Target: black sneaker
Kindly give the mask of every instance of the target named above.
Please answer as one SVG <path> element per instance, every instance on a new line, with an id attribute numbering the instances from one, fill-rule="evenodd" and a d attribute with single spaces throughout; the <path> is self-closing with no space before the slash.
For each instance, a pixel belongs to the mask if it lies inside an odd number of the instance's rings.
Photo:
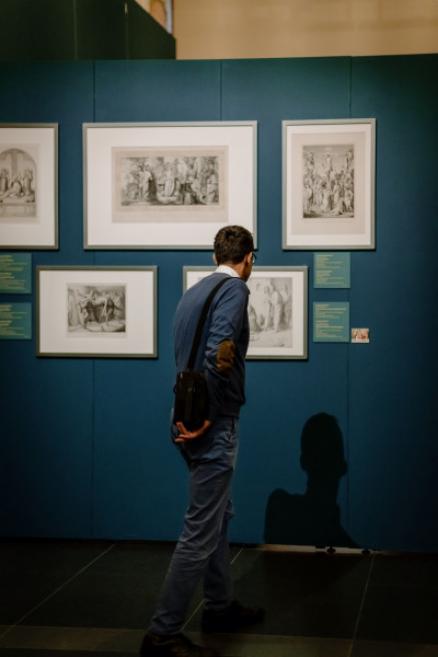
<path id="1" fill-rule="evenodd" d="M 262 608 L 256 608 L 246 607 L 235 600 L 222 611 L 204 610 L 201 621 L 202 629 L 205 633 L 222 632 L 234 632 L 244 627 L 259 623 L 263 621 L 265 616 L 265 610 Z"/>
<path id="2" fill-rule="evenodd" d="M 184 635 L 180 633 L 166 636 L 157 635 L 148 632 L 143 639 L 139 654 L 142 657 L 218 657 L 217 653 L 207 648 L 195 644 Z"/>

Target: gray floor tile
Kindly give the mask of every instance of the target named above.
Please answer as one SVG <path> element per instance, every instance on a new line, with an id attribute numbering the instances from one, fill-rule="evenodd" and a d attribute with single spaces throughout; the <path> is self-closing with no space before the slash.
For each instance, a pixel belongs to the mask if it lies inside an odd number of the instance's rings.
<path id="1" fill-rule="evenodd" d="M 119 543 L 90 569 L 74 580 L 38 610 L 27 618 L 25 623 L 29 625 L 49 625 L 56 626 L 145 628 L 155 605 L 174 545 L 169 543 Z"/>
<path id="2" fill-rule="evenodd" d="M 351 657 L 437 657 L 438 653 L 438 645 L 434 645 L 417 643 L 408 643 L 384 641 L 356 641 L 354 645 Z"/>
<path id="3" fill-rule="evenodd" d="M 26 650 L 14 650 L 10 649 L 0 650 L 0 657 L 90 657 L 90 653 L 82 651 L 73 650 L 29 650 L 27 647 Z M 91 653 L 95 657 L 114 657 L 114 652 L 99 652 L 101 651 Z M 128 657 L 137 653 L 123 653 Z"/>
<path id="4" fill-rule="evenodd" d="M 30 657 L 45 654 L 49 656 L 62 654 L 66 657 L 70 655 L 126 655 L 137 654 L 144 633 L 137 630 L 93 628 L 73 628 L 20 626 L 8 633 L 1 644 L 0 655 L 9 651 L 19 655 L 26 654 Z M 341 639 L 306 637 L 286 637 L 270 635 L 212 635 L 206 636 L 199 633 L 187 633 L 195 643 L 207 645 L 215 649 L 223 657 L 322 657 L 349 657 L 350 641 Z"/>
<path id="5" fill-rule="evenodd" d="M 58 626 L 143 628 L 147 626 L 154 609 L 174 548 L 174 543 L 150 543 L 124 542 L 117 544 L 106 554 L 101 557 L 91 568 L 69 583 L 37 610 L 26 618 L 24 622 L 29 625 L 51 625 Z M 196 608 L 202 598 L 202 591 L 200 587 L 192 601 L 192 609 Z M 240 548 L 232 547 L 231 556 L 235 555 Z"/>
<path id="6" fill-rule="evenodd" d="M 270 552 L 251 549 L 246 549 L 239 557 L 233 567 L 236 597 L 244 603 L 264 607 L 268 610 L 264 623 L 248 629 L 247 633 L 260 633 L 289 636 L 294 635 L 317 637 L 348 638 L 352 637 L 370 564 L 370 558 L 359 556 L 330 556 L 324 553 L 299 554 L 288 552 Z M 200 626 L 200 613 L 198 613 L 189 625 L 189 630 L 198 630 Z"/>
<path id="7" fill-rule="evenodd" d="M 58 541 L 3 541 L 0 545 L 0 559 L 2 566 L 0 573 L 0 624 L 7 624 L 14 623 L 81 569 L 108 548 L 111 544 L 106 542 Z"/>
<path id="8" fill-rule="evenodd" d="M 55 653 L 59 651 L 75 654 L 86 654 L 90 655 L 111 653 L 126 654 L 137 654 L 144 635 L 144 630 L 131 630 L 124 628 L 91 628 L 48 626 L 29 626 L 21 625 L 13 628 L 3 635 L 0 630 L 0 651 L 9 650 L 26 651 L 30 656 L 34 655 L 34 651 L 51 651 Z"/>
<path id="9" fill-rule="evenodd" d="M 438 558 L 434 556 L 390 556 L 382 555 L 376 557 L 372 571 L 363 610 L 358 628 L 357 638 L 367 640 L 438 644 Z M 435 652 L 438 656 L 438 647 Z"/>
<path id="10" fill-rule="evenodd" d="M 207 641 L 209 646 L 215 649 L 221 657 L 350 657 L 351 642 L 346 639 L 341 639 L 295 636 L 282 636 L 258 634 L 239 634 L 225 635 L 209 635 Z M 203 635 L 196 633 L 191 633 L 192 640 L 199 643 L 203 643 Z"/>

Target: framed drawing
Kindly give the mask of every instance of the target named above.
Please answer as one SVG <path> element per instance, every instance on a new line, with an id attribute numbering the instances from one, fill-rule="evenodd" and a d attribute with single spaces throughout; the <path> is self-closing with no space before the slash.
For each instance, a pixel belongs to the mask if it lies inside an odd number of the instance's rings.
<path id="1" fill-rule="evenodd" d="M 250 278 L 247 283 L 250 290 L 248 310 L 250 329 L 250 341 L 247 355 L 247 359 L 308 359 L 308 266 L 285 267 L 254 267 Z M 212 273 L 216 267 L 183 267 L 183 290 L 187 289 L 204 277 Z"/>
<path id="2" fill-rule="evenodd" d="M 0 124 L 0 249 L 58 249 L 57 192 L 57 176 L 58 128 L 57 124 Z"/>
<path id="3" fill-rule="evenodd" d="M 37 270 L 37 356 L 121 357 L 153 358 L 157 356 L 157 267 L 51 267 L 39 266 Z"/>
<path id="4" fill-rule="evenodd" d="M 375 216 L 374 212 L 375 178 L 375 119 L 346 119 L 326 121 L 283 121 L 283 249 L 348 250 L 358 249 L 370 250 L 375 248 Z"/>
<path id="5" fill-rule="evenodd" d="M 228 224 L 240 224 L 256 234 L 256 122 L 217 122 L 213 123 L 200 123 L 84 124 L 84 245 L 86 249 L 211 249 L 215 235 L 220 228 Z"/>

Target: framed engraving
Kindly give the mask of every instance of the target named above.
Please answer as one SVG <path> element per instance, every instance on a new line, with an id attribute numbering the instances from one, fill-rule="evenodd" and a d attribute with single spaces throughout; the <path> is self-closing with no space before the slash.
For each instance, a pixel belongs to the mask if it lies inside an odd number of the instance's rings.
<path id="1" fill-rule="evenodd" d="M 42 267 L 37 267 L 37 356 L 109 357 L 127 357 L 152 358 L 157 356 L 157 300 L 157 267 Z"/>
<path id="2" fill-rule="evenodd" d="M 248 228 L 254 235 L 256 227 L 256 122 L 217 123 L 204 123 L 84 124 L 84 230 L 85 249 L 211 249 L 215 234 L 222 227 L 228 224 L 238 224 Z"/>
<path id="3" fill-rule="evenodd" d="M 57 190 L 57 150 L 58 128 L 57 124 L 0 124 L 0 249 L 58 249 Z"/>
<path id="4" fill-rule="evenodd" d="M 340 250 L 351 250 L 355 249 L 370 250 L 375 248 L 375 119 L 347 119 L 328 121 L 283 121 L 283 249 Z"/>
<path id="5" fill-rule="evenodd" d="M 254 267 L 250 278 L 247 282 L 250 292 L 248 311 L 250 330 L 250 338 L 247 359 L 308 359 L 308 266 L 285 267 Z M 183 287 L 184 291 L 215 270 L 215 267 L 188 267 L 183 267 Z"/>

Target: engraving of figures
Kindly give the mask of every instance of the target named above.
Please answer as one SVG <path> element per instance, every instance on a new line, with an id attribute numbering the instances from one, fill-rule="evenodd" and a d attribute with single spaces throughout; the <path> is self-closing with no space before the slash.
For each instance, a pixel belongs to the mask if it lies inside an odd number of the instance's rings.
<path id="1" fill-rule="evenodd" d="M 36 147 L 26 147 L 26 150 L 17 148 L 8 148 L 0 152 L 0 217 L 7 219 L 36 217 L 36 187 L 37 169 L 36 160 L 30 153 L 36 151 Z"/>
<path id="2" fill-rule="evenodd" d="M 122 285 L 82 285 L 68 284 L 68 304 L 67 321 L 68 331 L 73 333 L 103 333 L 126 332 L 126 287 Z"/>
<path id="3" fill-rule="evenodd" d="M 150 148 L 129 149 L 119 148 L 112 148 L 113 188 L 113 220 L 121 220 L 129 214 L 136 213 L 135 220 L 156 221 L 158 212 L 161 220 L 187 219 L 187 210 L 197 213 L 207 210 L 209 214 L 199 214 L 200 220 L 214 220 L 209 213 L 225 210 L 227 197 L 226 183 L 227 147 L 203 148 L 187 148 L 182 149 Z"/>
<path id="4" fill-rule="evenodd" d="M 293 347 L 292 292 L 292 280 L 288 277 L 264 277 L 254 276 L 247 282 L 250 292 L 248 310 L 250 326 L 250 347 Z"/>
<path id="5" fill-rule="evenodd" d="M 308 145 L 303 147 L 303 218 L 327 218 L 354 217 L 354 146 L 349 144 L 341 144 L 339 145 Z"/>

